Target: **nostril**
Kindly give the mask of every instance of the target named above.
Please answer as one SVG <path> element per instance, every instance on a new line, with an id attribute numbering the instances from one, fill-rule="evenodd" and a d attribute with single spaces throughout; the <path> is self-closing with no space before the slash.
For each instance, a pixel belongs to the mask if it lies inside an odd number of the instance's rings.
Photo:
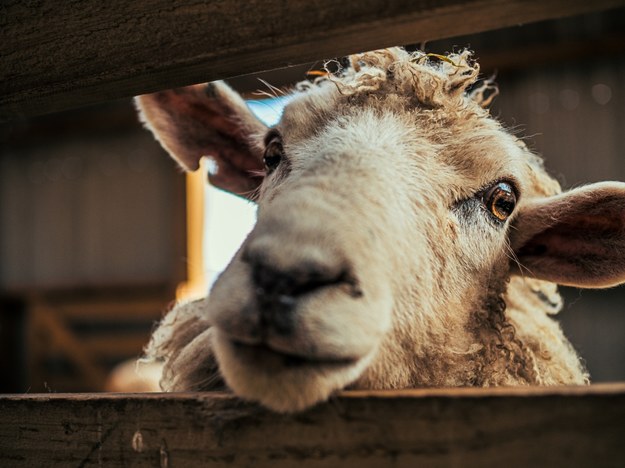
<path id="1" fill-rule="evenodd" d="M 357 283 L 347 271 L 338 269 L 335 273 L 329 268 L 320 267 L 317 263 L 301 263 L 296 267 L 282 270 L 262 262 L 257 255 L 254 262 L 248 254 L 243 260 L 251 266 L 252 278 L 255 288 L 256 303 L 258 307 L 261 334 L 266 330 L 271 329 L 282 335 L 290 335 L 293 331 L 295 316 L 294 312 L 300 297 L 326 287 L 332 286 L 342 288 L 348 294 L 355 298 L 359 298 L 363 295 Z"/>
<path id="2" fill-rule="evenodd" d="M 285 306 L 293 305 L 295 297 L 304 295 L 327 286 L 335 285 L 344 283 L 353 286 L 353 290 L 358 289 L 355 283 L 345 269 L 334 273 L 330 268 L 326 269 L 317 265 L 300 265 L 287 271 L 283 271 L 258 263 L 253 266 L 253 280 L 256 286 L 257 296 L 272 297 L 274 302 L 278 302 Z M 358 296 L 362 293 L 358 292 L 352 295 Z"/>
<path id="3" fill-rule="evenodd" d="M 272 268 L 259 263 L 257 263 L 252 265 L 253 269 L 252 270 L 253 280 L 257 288 L 257 294 L 262 295 L 281 295 L 288 294 L 294 287 L 294 280 L 289 275 Z"/>

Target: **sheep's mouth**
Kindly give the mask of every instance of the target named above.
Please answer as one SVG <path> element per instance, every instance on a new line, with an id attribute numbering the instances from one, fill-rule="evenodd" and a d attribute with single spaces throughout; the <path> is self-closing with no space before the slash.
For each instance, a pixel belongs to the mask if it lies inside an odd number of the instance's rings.
<path id="1" fill-rule="evenodd" d="M 232 344 L 238 354 L 254 364 L 261 365 L 271 364 L 286 368 L 302 367 L 329 366 L 343 367 L 353 364 L 358 360 L 353 358 L 337 357 L 335 358 L 307 356 L 296 354 L 287 353 L 283 351 L 277 350 L 265 344 L 249 344 L 234 340 L 231 340 Z"/>

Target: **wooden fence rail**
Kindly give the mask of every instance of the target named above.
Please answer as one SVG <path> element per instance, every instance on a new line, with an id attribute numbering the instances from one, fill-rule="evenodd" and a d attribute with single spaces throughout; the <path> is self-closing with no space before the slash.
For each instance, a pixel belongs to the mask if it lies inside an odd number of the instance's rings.
<path id="1" fill-rule="evenodd" d="M 140 2 L 87 0 L 63 2 L 52 0 L 8 0 L 0 3 L 0 121 L 41 114 L 174 87 L 339 56 L 355 52 L 473 33 L 529 22 L 606 9 L 625 5 L 624 0 L 393 0 L 346 1 L 324 0 L 240 0 L 172 2 L 168 0 L 147 0 Z"/>
<path id="2" fill-rule="evenodd" d="M 357 467 L 471 466 L 507 468 L 548 466 L 587 467 L 625 466 L 625 384 L 603 384 L 587 387 L 410 390 L 390 392 L 347 392 L 327 403 L 297 415 L 278 415 L 225 394 L 44 394 L 0 397 L 0 466 L 22 467 L 45 466 L 158 466 L 162 467 L 221 466 L 288 467 L 352 466 Z"/>

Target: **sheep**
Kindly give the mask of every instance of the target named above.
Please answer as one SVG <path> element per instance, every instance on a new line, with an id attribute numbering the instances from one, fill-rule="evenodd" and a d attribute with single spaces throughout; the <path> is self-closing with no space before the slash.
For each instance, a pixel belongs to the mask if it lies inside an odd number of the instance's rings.
<path id="1" fill-rule="evenodd" d="M 156 329 L 146 350 L 147 359 L 165 360 L 161 384 L 166 391 L 227 389 L 278 412 L 298 412 L 325 400 L 341 389 L 396 389 L 413 387 L 589 384 L 589 375 L 553 316 L 563 307 L 557 284 L 596 288 L 612 287 L 625 281 L 625 184 L 617 182 L 596 183 L 564 192 L 544 168 L 542 160 L 490 115 L 487 106 L 496 88 L 487 80 L 478 85 L 479 68 L 468 50 L 442 57 L 395 48 L 350 56 L 350 66 L 315 82 L 297 86 L 277 126 L 268 129 L 251 114 L 241 97 L 221 81 L 137 97 L 136 101 L 143 122 L 184 169 L 195 170 L 204 154 L 213 160 L 209 178 L 213 184 L 258 202 L 258 222 L 224 272 L 220 275 L 207 298 L 175 306 Z"/>

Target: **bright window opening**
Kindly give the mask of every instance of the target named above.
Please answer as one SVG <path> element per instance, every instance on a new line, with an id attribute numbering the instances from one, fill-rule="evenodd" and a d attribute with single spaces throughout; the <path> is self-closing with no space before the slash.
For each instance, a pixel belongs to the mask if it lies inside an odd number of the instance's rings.
<path id="1" fill-rule="evenodd" d="M 246 200 L 210 186 L 206 184 L 204 202 L 203 259 L 204 271 L 207 284 L 209 288 L 218 276 L 226 267 L 256 222 L 256 205 Z M 279 120 L 288 97 L 283 97 L 247 102 L 249 107 L 259 119 L 269 126 L 275 125 Z"/>

